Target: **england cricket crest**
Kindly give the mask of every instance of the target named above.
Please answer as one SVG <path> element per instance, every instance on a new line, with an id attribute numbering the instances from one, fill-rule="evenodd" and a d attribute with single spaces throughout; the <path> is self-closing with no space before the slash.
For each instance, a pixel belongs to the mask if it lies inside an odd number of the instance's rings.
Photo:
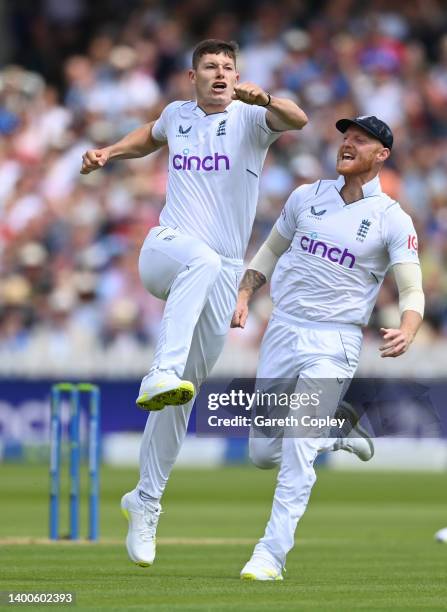
<path id="1" fill-rule="evenodd" d="M 220 121 L 217 128 L 216 135 L 218 136 L 222 136 L 226 135 L 226 119 Z"/>
<path id="2" fill-rule="evenodd" d="M 356 235 L 356 240 L 362 242 L 364 241 L 366 237 L 372 223 L 369 219 L 363 219 L 361 222 Z"/>

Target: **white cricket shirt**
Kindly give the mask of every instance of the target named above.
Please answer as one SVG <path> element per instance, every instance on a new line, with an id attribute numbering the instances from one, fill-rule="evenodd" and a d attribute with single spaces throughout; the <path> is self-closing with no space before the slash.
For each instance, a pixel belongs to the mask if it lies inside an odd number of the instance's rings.
<path id="1" fill-rule="evenodd" d="M 309 185 L 304 185 L 293 191 L 276 223 L 276 228 L 284 237 L 292 240 L 291 246 L 279 259 L 272 278 L 271 291 L 273 302 L 278 309 L 293 316 L 313 321 L 346 323 L 366 325 L 370 317 L 381 285 L 390 265 L 407 262 L 419 263 L 417 251 L 417 238 L 411 218 L 401 209 L 400 205 L 382 192 L 378 176 L 363 186 L 363 199 L 346 205 L 339 192 L 344 184 L 344 177 L 340 176 L 337 180 L 322 180 Z"/>
<path id="2" fill-rule="evenodd" d="M 281 133 L 270 130 L 266 122 L 266 108 L 234 101 L 223 112 L 208 115 L 193 101 L 176 101 L 167 106 L 153 127 L 153 135 L 156 140 L 167 143 L 169 148 L 169 169 L 166 202 L 160 216 L 160 225 L 176 228 L 190 235 L 197 236 L 222 256 L 243 259 L 254 220 L 258 197 L 259 179 L 268 147 Z"/>

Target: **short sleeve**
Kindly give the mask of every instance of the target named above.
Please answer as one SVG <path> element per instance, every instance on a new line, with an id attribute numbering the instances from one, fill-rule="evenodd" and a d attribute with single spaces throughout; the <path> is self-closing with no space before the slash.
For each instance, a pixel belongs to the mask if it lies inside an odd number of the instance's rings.
<path id="1" fill-rule="evenodd" d="M 248 115 L 252 134 L 258 145 L 264 148 L 268 148 L 280 136 L 282 132 L 273 130 L 267 125 L 266 117 L 267 109 L 263 107 L 255 105 L 244 105 Z"/>
<path id="2" fill-rule="evenodd" d="M 166 114 L 167 116 L 168 106 L 162 112 L 160 116 L 156 121 L 152 129 L 152 135 L 154 139 L 160 142 L 167 142 L 167 123 L 166 118 L 167 120 Z"/>
<path id="3" fill-rule="evenodd" d="M 277 231 L 286 239 L 292 240 L 297 228 L 297 222 L 296 207 L 298 206 L 300 199 L 299 189 L 295 189 L 289 197 L 285 204 L 281 213 L 275 224 Z"/>
<path id="4" fill-rule="evenodd" d="M 174 101 L 166 106 L 162 112 L 160 116 L 156 121 L 152 129 L 152 135 L 154 139 L 160 142 L 166 142 L 168 139 L 168 127 L 173 115 L 178 107 L 186 103 L 181 101 Z"/>
<path id="5" fill-rule="evenodd" d="M 390 264 L 394 265 L 398 263 L 419 263 L 418 252 L 418 244 L 416 232 L 411 217 L 401 209 L 401 207 L 396 203 L 389 208 L 384 217 L 384 222 L 383 233 L 390 260 Z"/>

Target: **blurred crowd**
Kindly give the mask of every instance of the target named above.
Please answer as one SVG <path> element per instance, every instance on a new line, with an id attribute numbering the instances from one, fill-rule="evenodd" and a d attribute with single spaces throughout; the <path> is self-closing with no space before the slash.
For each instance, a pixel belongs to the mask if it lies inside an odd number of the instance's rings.
<path id="1" fill-rule="evenodd" d="M 111 163 L 87 177 L 79 174 L 82 153 L 88 148 L 108 145 L 142 123 L 155 118 L 169 101 L 193 97 L 187 74 L 193 46 L 201 39 L 210 37 L 239 41 L 241 80 L 251 80 L 271 92 L 295 99 L 311 118 L 304 131 L 284 134 L 270 149 L 262 176 L 260 201 L 248 258 L 266 236 L 290 192 L 300 184 L 335 175 L 335 159 L 340 137 L 333 124 L 339 117 L 375 114 L 392 126 L 396 142 L 391 159 L 381 174 L 382 188 L 411 214 L 417 228 L 427 304 L 422 340 L 434 341 L 447 336 L 447 15 L 442 0 L 357 2 L 353 0 L 249 2 L 241 6 L 209 0 L 99 2 L 47 1 L 20 4 L 3 18 L 3 28 L 8 27 L 9 47 L 2 50 L 6 60 L 0 71 L 0 374 L 3 355 L 15 356 L 19 362 L 30 354 L 43 363 L 64 363 L 101 350 L 113 350 L 124 359 L 138 350 L 149 357 L 164 305 L 143 290 L 137 274 L 138 253 L 147 231 L 156 224 L 164 201 L 167 167 L 167 149 L 143 159 Z M 268 294 L 262 292 L 255 304 L 247 330 L 230 332 L 230 348 L 258 347 L 269 312 Z M 372 338 L 378 328 L 397 322 L 396 292 L 392 278 L 385 282 L 366 338 Z"/>

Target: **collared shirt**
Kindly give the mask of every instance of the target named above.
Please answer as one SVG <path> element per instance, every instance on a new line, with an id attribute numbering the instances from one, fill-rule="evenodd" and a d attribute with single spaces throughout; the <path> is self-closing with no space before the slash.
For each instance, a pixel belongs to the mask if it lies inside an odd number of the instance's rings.
<path id="1" fill-rule="evenodd" d="M 207 115 L 194 101 L 176 101 L 167 106 L 153 127 L 153 135 L 156 140 L 167 143 L 169 148 L 169 171 L 166 202 L 160 216 L 160 224 L 180 229 L 183 232 L 200 238 L 218 253 L 227 257 L 242 259 L 245 253 L 256 211 L 260 175 L 268 147 L 280 134 L 267 127 L 265 108 L 234 101 L 222 112 Z"/>
<path id="2" fill-rule="evenodd" d="M 382 192 L 378 176 L 362 186 L 363 198 L 347 205 L 341 196 L 340 191 L 344 184 L 344 177 L 340 176 L 337 180 L 322 180 L 309 185 L 304 185 L 292 192 L 276 224 L 277 230 L 285 237 L 292 240 L 291 246 L 280 258 L 273 274 L 271 287 L 273 303 L 281 310 L 289 314 L 313 321 L 325 321 L 366 325 L 370 317 L 381 285 L 390 265 L 407 262 L 419 263 L 417 251 L 417 237 L 411 218 L 403 211 L 398 203 Z"/>

